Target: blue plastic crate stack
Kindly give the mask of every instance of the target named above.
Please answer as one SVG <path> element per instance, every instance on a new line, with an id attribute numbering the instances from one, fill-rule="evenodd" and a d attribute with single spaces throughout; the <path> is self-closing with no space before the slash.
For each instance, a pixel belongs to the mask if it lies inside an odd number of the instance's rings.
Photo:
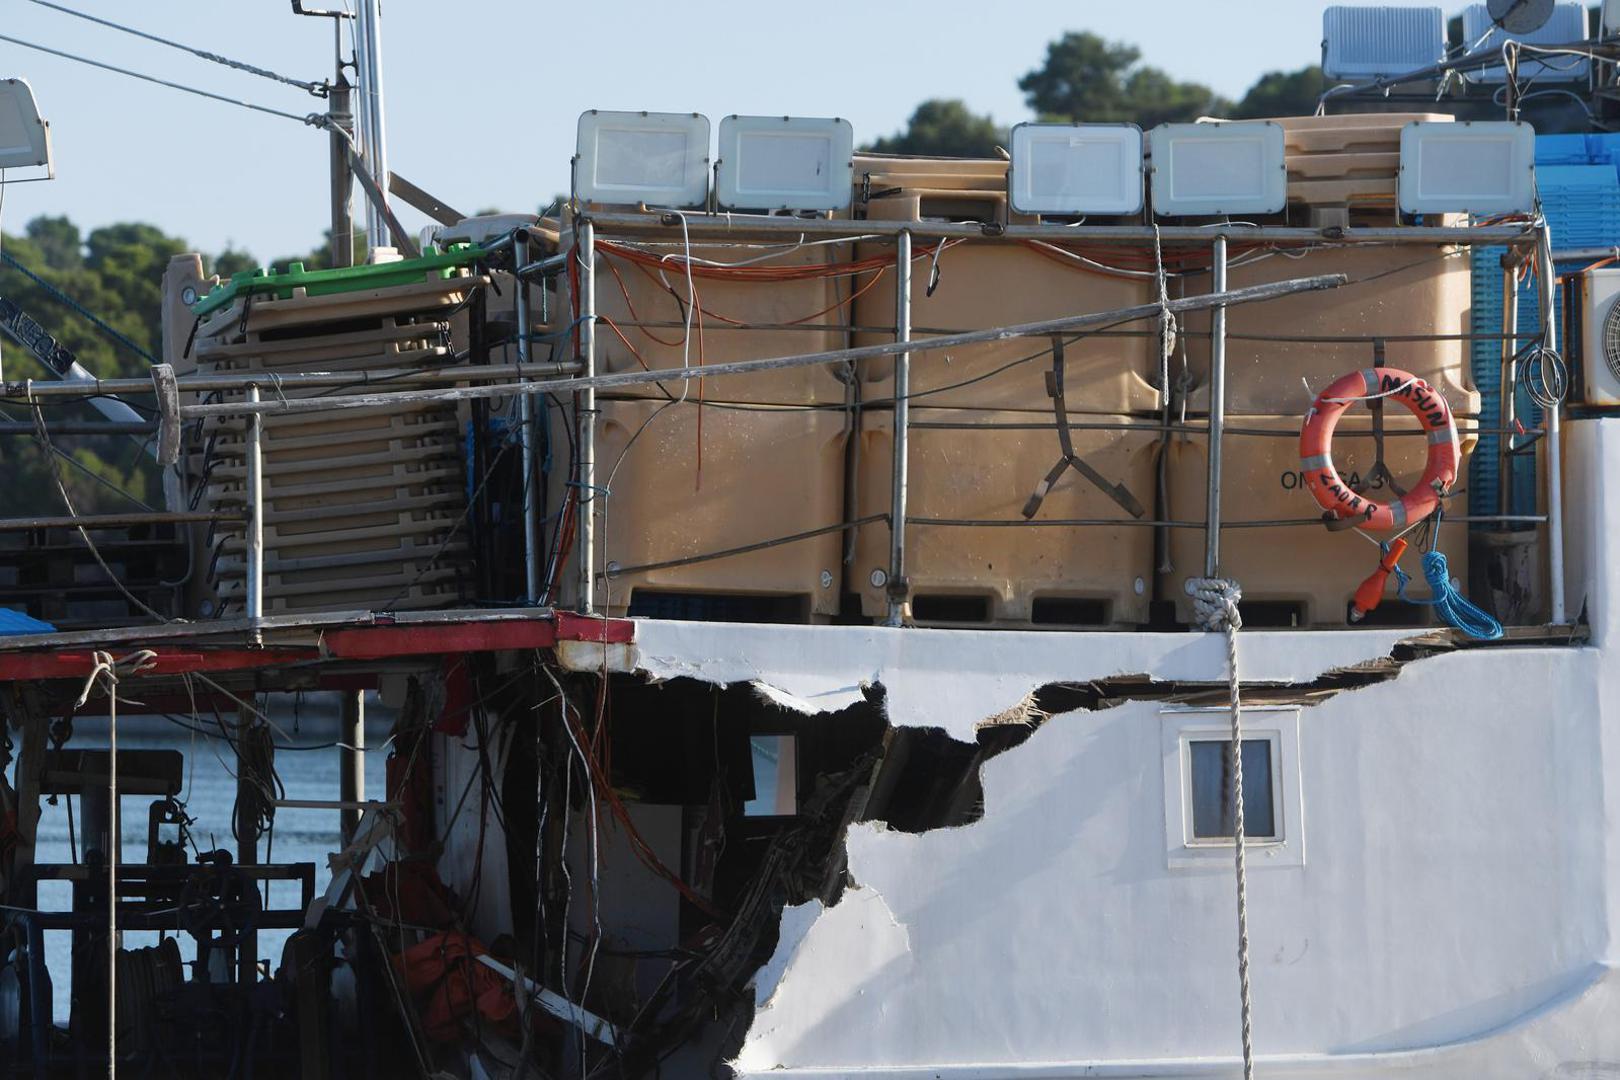
<path id="1" fill-rule="evenodd" d="M 1620 240 L 1620 134 L 1539 135 L 1536 140 L 1537 184 L 1555 248 L 1616 245 Z M 1469 510 L 1475 515 L 1536 513 L 1535 460 L 1528 453 L 1514 460 L 1513 506 L 1505 508 L 1497 506 L 1501 437 L 1490 429 L 1481 434 L 1478 449 L 1473 457 L 1469 476 Z M 1475 334 L 1499 334 L 1502 330 L 1500 259 L 1504 250 L 1498 247 L 1476 248 L 1473 255 L 1472 328 Z M 1474 382 L 1483 395 L 1481 425 L 1485 429 L 1500 428 L 1500 346 L 1495 340 L 1475 340 L 1471 354 Z M 1541 326 L 1541 311 L 1534 281 L 1521 282 L 1519 301 L 1519 332 L 1532 333 Z M 1520 417 L 1540 421 L 1540 414 L 1521 388 L 1517 412 Z M 1578 264 L 1559 264 L 1560 272 L 1580 269 Z"/>

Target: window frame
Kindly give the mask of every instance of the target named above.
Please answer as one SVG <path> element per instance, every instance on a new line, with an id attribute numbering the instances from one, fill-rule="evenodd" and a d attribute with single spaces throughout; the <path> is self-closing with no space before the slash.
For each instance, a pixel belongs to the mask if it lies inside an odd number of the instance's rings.
<path id="1" fill-rule="evenodd" d="M 1229 867 L 1235 845 L 1233 838 L 1195 837 L 1193 817 L 1191 743 L 1205 741 L 1230 742 L 1230 716 L 1228 708 L 1178 707 L 1161 710 L 1161 743 L 1167 864 L 1171 869 Z M 1243 739 L 1268 741 L 1270 750 L 1274 836 L 1246 839 L 1245 849 L 1251 855 L 1250 868 L 1301 867 L 1305 864 L 1305 839 L 1299 751 L 1300 706 L 1243 706 Z"/>

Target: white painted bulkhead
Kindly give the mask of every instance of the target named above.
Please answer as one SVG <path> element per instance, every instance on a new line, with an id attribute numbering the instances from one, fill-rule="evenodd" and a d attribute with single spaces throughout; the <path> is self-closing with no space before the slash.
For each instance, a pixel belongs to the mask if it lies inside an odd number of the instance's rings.
<path id="1" fill-rule="evenodd" d="M 1620 638 L 1620 507 L 1602 477 L 1620 474 L 1620 418 L 1566 423 L 1568 606 L 1590 618 L 1589 645 L 1472 649 L 1408 663 L 1394 680 L 1346 691 L 1298 711 L 1296 833 L 1303 850 L 1251 853 L 1248 891 L 1256 1045 L 1261 1076 L 1588 1077 L 1620 1075 L 1620 991 L 1613 940 L 1620 925 L 1620 663 L 1611 654 Z M 743 1076 L 1049 1077 L 1239 1075 L 1235 887 L 1230 859 L 1176 859 L 1161 704 L 1134 700 L 1110 709 L 1053 716 L 1027 742 L 984 765 L 985 816 L 969 826 L 909 834 L 858 824 L 847 835 L 852 887 L 835 906 L 788 909 L 777 953 L 757 977 L 758 1012 L 735 1065 Z M 1223 681 L 1225 657 L 1214 635 L 976 633 L 868 628 L 772 629 L 644 622 L 626 664 L 651 676 L 758 682 L 776 699 L 815 712 L 846 705 L 865 683 L 883 683 L 892 724 L 941 726 L 959 739 L 1045 682 L 1141 673 L 1163 680 Z M 1386 656 L 1406 631 L 1287 632 L 1240 633 L 1245 682 L 1304 683 L 1327 671 Z"/>

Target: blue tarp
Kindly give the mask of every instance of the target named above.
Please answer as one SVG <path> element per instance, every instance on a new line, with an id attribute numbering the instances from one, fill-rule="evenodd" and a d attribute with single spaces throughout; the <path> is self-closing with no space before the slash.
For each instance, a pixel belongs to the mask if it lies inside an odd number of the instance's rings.
<path id="1" fill-rule="evenodd" d="M 31 634 L 55 632 L 56 626 L 34 618 L 16 610 L 0 607 L 0 636 Z"/>

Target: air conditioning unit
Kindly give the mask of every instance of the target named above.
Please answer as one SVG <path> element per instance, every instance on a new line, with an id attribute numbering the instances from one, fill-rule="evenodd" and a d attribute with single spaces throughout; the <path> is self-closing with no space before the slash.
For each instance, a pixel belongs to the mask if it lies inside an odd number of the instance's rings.
<path id="1" fill-rule="evenodd" d="M 1580 314 L 1582 325 L 1581 347 L 1577 389 L 1581 403 L 1590 406 L 1620 406 L 1620 269 L 1590 270 L 1580 276 Z"/>

